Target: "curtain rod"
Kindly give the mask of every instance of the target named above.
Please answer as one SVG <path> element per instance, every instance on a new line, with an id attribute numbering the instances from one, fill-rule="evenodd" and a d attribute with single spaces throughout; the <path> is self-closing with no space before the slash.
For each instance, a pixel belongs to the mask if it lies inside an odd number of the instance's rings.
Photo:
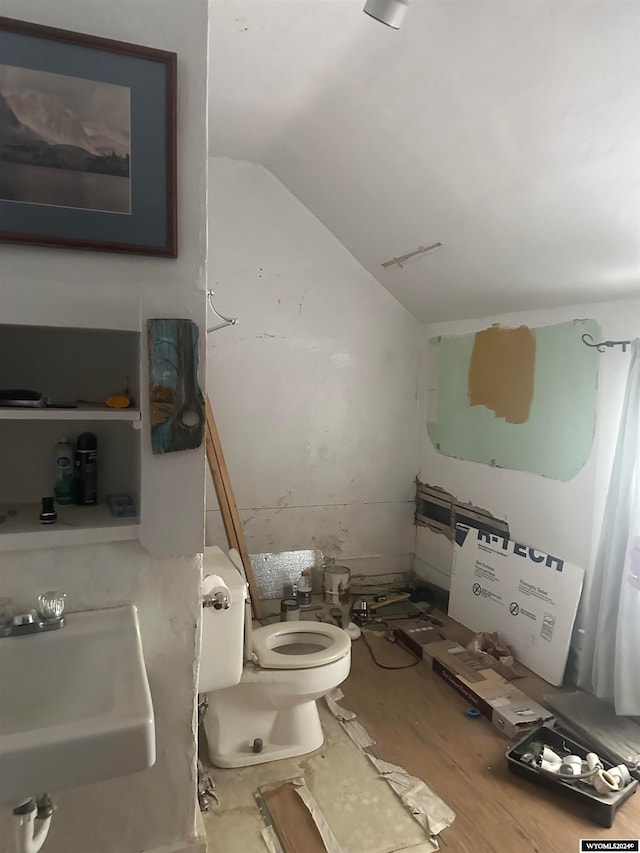
<path id="1" fill-rule="evenodd" d="M 582 336 L 582 340 L 584 344 L 592 348 L 596 348 L 600 353 L 605 352 L 605 348 L 612 348 L 618 346 L 622 346 L 622 352 L 625 353 L 627 348 L 631 344 L 631 340 L 622 340 L 614 341 L 610 340 L 599 342 L 595 342 L 592 336 L 585 332 Z"/>

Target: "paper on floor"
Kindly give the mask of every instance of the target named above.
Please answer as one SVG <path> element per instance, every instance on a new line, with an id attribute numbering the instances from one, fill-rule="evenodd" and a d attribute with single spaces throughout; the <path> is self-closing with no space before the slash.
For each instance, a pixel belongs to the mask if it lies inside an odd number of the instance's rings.
<path id="1" fill-rule="evenodd" d="M 275 833 L 273 826 L 270 825 L 263 828 L 260 834 L 264 841 L 268 851 L 268 853 L 284 853 L 280 842 Z"/>
<path id="2" fill-rule="evenodd" d="M 355 713 L 343 708 L 337 704 L 340 699 L 344 698 L 344 694 L 339 687 L 337 687 L 324 697 L 327 705 L 332 714 L 340 721 L 342 722 L 355 719 L 357 716 Z"/>
<path id="3" fill-rule="evenodd" d="M 325 817 L 302 777 L 291 780 L 296 792 L 309 810 L 327 851 L 327 853 L 342 853 L 342 849 L 339 844 Z"/>
<path id="4" fill-rule="evenodd" d="M 371 746 L 375 745 L 376 741 L 371 737 L 365 728 L 357 720 L 357 714 L 341 707 L 337 702 L 341 699 L 345 697 L 339 686 L 324 697 L 327 705 L 329 709 L 339 722 L 354 744 L 362 750 L 364 750 Z"/>
<path id="5" fill-rule="evenodd" d="M 401 799 L 405 805 L 429 835 L 433 836 L 437 835 L 451 824 L 455 818 L 455 814 L 438 795 L 433 792 L 421 779 L 411 776 L 401 767 L 377 758 L 373 755 L 367 754 L 370 760 Z"/>
<path id="6" fill-rule="evenodd" d="M 370 735 L 364 726 L 355 719 L 344 722 L 340 721 L 341 725 L 353 742 L 357 746 L 363 751 L 377 743 Z"/>
<path id="7" fill-rule="evenodd" d="M 455 814 L 421 779 L 411 776 L 402 768 L 377 758 L 368 751 L 368 747 L 375 744 L 366 729 L 357 720 L 356 714 L 343 708 L 336 703 L 345 696 L 339 687 L 324 697 L 329 709 L 355 744 L 359 746 L 425 831 L 429 838 L 420 845 L 407 848 L 407 853 L 432 853 L 441 847 L 436 836 L 453 822 Z"/>

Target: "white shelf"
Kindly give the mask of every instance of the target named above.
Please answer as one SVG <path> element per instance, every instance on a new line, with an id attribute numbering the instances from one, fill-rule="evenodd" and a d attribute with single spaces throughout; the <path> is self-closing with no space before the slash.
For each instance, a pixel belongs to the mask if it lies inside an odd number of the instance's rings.
<path id="1" fill-rule="evenodd" d="M 0 420 L 23 420 L 70 421 L 119 421 L 140 422 L 140 409 L 129 408 L 123 409 L 113 409 L 103 406 L 80 405 L 76 408 L 65 409 L 59 408 L 32 408 L 0 407 Z"/>
<path id="2" fill-rule="evenodd" d="M 106 504 L 85 507 L 77 506 L 56 506 L 58 521 L 51 525 L 44 525 L 39 521 L 40 503 L 11 505 L 18 509 L 15 515 L 7 516 L 4 522 L 0 523 L 0 552 L 37 548 L 56 547 L 119 541 L 138 540 L 140 531 L 139 518 L 113 518 Z M 0 514 L 5 514 L 9 504 L 4 504 L 0 509 Z"/>

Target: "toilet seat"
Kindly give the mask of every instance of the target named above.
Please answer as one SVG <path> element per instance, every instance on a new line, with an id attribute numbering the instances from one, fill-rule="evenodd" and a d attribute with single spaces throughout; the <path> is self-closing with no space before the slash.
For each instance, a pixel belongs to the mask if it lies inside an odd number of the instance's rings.
<path id="1" fill-rule="evenodd" d="M 253 630 L 252 635 L 253 651 L 261 668 L 286 670 L 319 667 L 336 661 L 348 654 L 351 646 L 351 640 L 346 631 L 328 623 L 298 621 L 277 623 Z"/>

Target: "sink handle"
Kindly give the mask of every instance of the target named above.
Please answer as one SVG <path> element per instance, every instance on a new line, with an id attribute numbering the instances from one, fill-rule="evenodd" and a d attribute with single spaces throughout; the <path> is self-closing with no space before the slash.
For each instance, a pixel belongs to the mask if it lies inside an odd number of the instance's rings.
<path id="1" fill-rule="evenodd" d="M 43 621 L 47 622 L 60 621 L 64 615 L 66 594 L 55 590 L 51 590 L 38 595 L 38 612 Z"/>

